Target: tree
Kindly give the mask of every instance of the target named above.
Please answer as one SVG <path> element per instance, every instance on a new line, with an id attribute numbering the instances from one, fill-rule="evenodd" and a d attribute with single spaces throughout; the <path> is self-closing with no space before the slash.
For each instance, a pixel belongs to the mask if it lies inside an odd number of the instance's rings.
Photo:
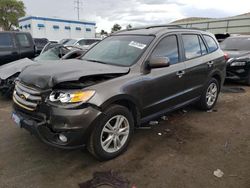
<path id="1" fill-rule="evenodd" d="M 126 26 L 126 29 L 131 29 L 132 27 L 132 25 L 130 24 Z"/>
<path id="2" fill-rule="evenodd" d="M 10 30 L 14 27 L 12 26 L 18 26 L 18 19 L 21 17 L 25 16 L 25 7 L 23 2 L 18 0 L 0 0 L 0 27 L 2 27 L 4 31 L 5 30 Z"/>
<path id="3" fill-rule="evenodd" d="M 102 30 L 101 31 L 101 35 L 108 35 L 108 33 L 106 31 Z"/>
<path id="4" fill-rule="evenodd" d="M 114 24 L 113 28 L 111 30 L 112 33 L 117 31 L 121 30 L 122 27 L 118 24 Z"/>

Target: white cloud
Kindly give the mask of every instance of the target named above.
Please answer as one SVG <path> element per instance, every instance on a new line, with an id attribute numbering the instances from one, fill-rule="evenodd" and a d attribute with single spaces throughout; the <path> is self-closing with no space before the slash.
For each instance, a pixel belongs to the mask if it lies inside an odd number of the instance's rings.
<path id="1" fill-rule="evenodd" d="M 250 1 L 242 0 L 220 0 L 222 1 L 216 0 L 125 0 L 83 0 L 83 8 L 81 14 L 81 18 L 87 20 L 92 20 L 97 22 L 97 30 L 99 31 L 102 29 L 109 31 L 114 24 L 117 23 L 121 25 L 125 28 L 127 24 L 132 24 L 132 26 L 166 24 L 177 19 L 194 16 L 213 17 L 218 17 L 231 16 L 248 12 L 250 12 Z M 77 15 L 74 9 L 74 0 L 23 0 L 27 8 L 28 14 L 43 16 L 55 16 L 65 18 L 76 19 Z"/>

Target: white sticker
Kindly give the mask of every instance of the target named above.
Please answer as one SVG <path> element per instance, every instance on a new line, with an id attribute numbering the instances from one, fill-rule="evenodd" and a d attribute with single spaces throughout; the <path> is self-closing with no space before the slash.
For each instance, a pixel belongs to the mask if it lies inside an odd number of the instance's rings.
<path id="1" fill-rule="evenodd" d="M 129 44 L 129 46 L 130 46 L 141 49 L 142 50 L 148 45 L 140 43 L 133 41 L 132 40 Z"/>

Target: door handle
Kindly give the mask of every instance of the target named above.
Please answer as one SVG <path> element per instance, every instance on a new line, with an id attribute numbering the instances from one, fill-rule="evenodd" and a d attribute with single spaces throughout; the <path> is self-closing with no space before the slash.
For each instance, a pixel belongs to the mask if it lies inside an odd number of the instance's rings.
<path id="1" fill-rule="evenodd" d="M 214 63 L 214 61 L 211 61 L 207 63 L 209 67 L 212 67 Z"/>
<path id="2" fill-rule="evenodd" d="M 181 70 L 183 71 L 179 71 L 175 74 L 180 78 L 185 74 L 185 71 Z"/>

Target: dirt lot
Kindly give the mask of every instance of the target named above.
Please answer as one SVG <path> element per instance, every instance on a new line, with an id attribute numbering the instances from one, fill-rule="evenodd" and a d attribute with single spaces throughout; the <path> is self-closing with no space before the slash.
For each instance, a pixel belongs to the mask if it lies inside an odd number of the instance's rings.
<path id="1" fill-rule="evenodd" d="M 117 171 L 134 185 L 138 188 L 214 188 L 250 188 L 250 93 L 250 88 L 245 88 L 247 93 L 226 93 L 222 94 L 216 107 L 217 112 L 201 112 L 192 107 L 186 108 L 187 112 L 179 111 L 170 115 L 168 121 L 163 121 L 158 125 L 154 125 L 152 129 L 142 130 L 137 130 L 127 152 L 118 158 L 111 161 L 101 163 L 92 158 L 86 151 L 74 150 L 76 151 L 67 151 L 53 148 L 42 143 L 26 131 L 20 129 L 10 120 L 11 102 L 1 99 L 0 100 L 0 187 L 10 187 L 25 188 L 34 187 L 49 188 L 78 187 L 78 183 L 82 183 L 91 178 L 94 172 L 112 170 Z M 217 169 L 221 169 L 225 175 L 221 178 L 214 177 L 213 173 Z"/>

